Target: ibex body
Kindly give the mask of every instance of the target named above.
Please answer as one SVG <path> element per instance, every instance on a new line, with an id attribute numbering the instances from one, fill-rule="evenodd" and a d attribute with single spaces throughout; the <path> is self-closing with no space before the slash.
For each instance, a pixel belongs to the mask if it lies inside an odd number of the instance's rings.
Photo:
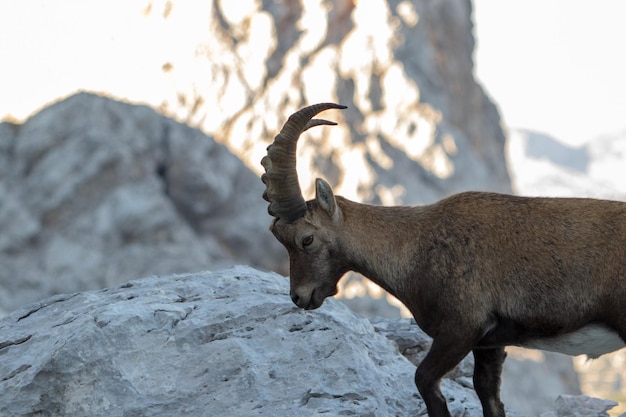
<path id="1" fill-rule="evenodd" d="M 307 309 L 320 308 L 325 298 L 336 294 L 338 280 L 348 271 L 360 272 L 398 298 L 411 311 L 417 323 L 433 340 L 429 353 L 417 368 L 415 382 L 431 417 L 451 416 L 439 388 L 439 381 L 471 351 L 475 357 L 474 386 L 481 401 L 485 417 L 505 417 L 504 408 L 499 397 L 500 380 L 505 346 L 514 345 L 557 351 L 573 355 L 585 354 L 596 357 L 626 346 L 626 203 L 589 199 L 531 198 L 492 193 L 470 192 L 455 195 L 431 205 L 416 207 L 382 207 L 356 203 L 335 195 L 325 180 L 316 180 L 316 199 L 305 202 L 300 192 L 295 165 L 296 142 L 301 133 L 312 126 L 335 123 L 311 118 L 322 110 L 345 107 L 327 103 L 309 106 L 292 115 L 262 161 L 266 171 L 262 178 L 267 187 L 264 197 L 270 202 L 269 212 L 275 219 L 270 230 L 289 252 L 291 296 L 297 306 Z"/>

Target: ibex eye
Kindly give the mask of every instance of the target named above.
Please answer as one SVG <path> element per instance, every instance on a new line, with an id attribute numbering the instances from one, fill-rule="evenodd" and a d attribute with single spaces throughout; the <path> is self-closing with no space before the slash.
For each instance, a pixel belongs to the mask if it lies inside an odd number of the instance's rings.
<path id="1" fill-rule="evenodd" d="M 314 237 L 313 235 L 308 235 L 310 236 L 306 236 L 302 241 L 302 245 L 305 247 L 310 245 L 313 243 Z"/>

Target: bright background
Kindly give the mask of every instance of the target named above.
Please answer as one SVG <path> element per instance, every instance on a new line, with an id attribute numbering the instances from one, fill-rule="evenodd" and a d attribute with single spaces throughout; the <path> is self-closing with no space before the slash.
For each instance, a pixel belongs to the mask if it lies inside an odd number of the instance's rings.
<path id="1" fill-rule="evenodd" d="M 602 135 L 626 132 L 626 2 L 615 0 L 530 0 L 520 1 L 498 0 L 474 0 L 476 47 L 475 55 L 476 75 L 500 109 L 506 126 L 542 132 L 573 145 L 579 145 Z M 150 19 L 139 25 L 129 18 L 152 2 L 112 0 L 106 3 L 77 0 L 65 0 L 62 8 L 47 0 L 0 0 L 0 120 L 7 117 L 22 120 L 51 100 L 71 93 L 77 88 L 97 88 L 124 91 L 127 96 L 139 95 L 155 102 L 162 98 L 162 91 L 145 92 L 145 86 L 172 82 L 166 78 L 145 79 L 146 69 L 160 64 L 161 56 L 148 46 L 175 42 L 180 45 L 203 34 L 193 33 L 204 26 L 195 22 L 202 13 L 189 12 L 186 18 L 190 21 L 187 33 L 162 31 L 161 39 L 146 38 L 140 34 L 150 30 Z M 126 15 L 118 11 L 122 4 L 134 12 Z M 193 54 L 193 50 L 179 48 L 179 55 Z M 194 2 L 196 8 L 209 2 Z M 74 10 L 74 15 L 66 14 L 67 9 Z M 144 65 L 136 65 L 138 57 Z"/>
<path id="2" fill-rule="evenodd" d="M 570 144 L 579 145 L 601 135 L 626 131 L 626 23 L 626 2 L 615 0 L 532 0 L 518 1 L 496 0 L 477 0 L 473 2 L 477 43 L 475 54 L 476 75 L 501 110 L 506 124 L 510 127 L 540 131 Z"/>

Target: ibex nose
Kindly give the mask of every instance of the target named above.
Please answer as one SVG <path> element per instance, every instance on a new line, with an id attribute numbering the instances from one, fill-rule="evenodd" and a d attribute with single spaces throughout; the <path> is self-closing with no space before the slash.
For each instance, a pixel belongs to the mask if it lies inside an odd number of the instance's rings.
<path id="1" fill-rule="evenodd" d="M 293 302 L 296 306 L 299 306 L 300 297 L 294 292 L 291 293 L 291 298 Z"/>
<path id="2" fill-rule="evenodd" d="M 322 304 L 314 302 L 314 295 L 315 291 L 307 293 L 306 289 L 299 292 L 294 291 L 290 291 L 290 295 L 293 302 L 297 307 L 309 310 L 318 308 Z"/>
<path id="3" fill-rule="evenodd" d="M 290 294 L 293 302 L 297 307 L 307 309 L 310 303 L 310 299 L 309 299 L 299 296 L 295 291 Z"/>

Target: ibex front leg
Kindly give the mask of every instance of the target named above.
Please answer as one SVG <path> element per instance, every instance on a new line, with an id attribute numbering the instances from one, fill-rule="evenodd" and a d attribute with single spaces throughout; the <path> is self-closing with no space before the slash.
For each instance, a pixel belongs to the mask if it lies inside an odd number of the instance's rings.
<path id="1" fill-rule="evenodd" d="M 464 346 L 462 341 L 457 338 L 452 339 L 444 338 L 434 339 L 429 352 L 417 368 L 415 376 L 415 383 L 420 394 L 423 400 L 426 405 L 429 417 L 451 417 L 444 398 L 439 387 L 441 379 L 457 365 L 471 351 L 471 346 Z"/>

